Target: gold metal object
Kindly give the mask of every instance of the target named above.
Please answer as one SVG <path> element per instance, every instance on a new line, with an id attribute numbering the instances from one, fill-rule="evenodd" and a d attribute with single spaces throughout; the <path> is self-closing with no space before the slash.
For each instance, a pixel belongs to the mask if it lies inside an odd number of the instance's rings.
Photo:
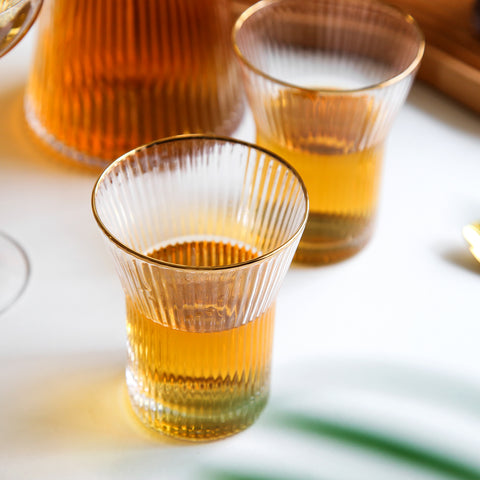
<path id="1" fill-rule="evenodd" d="M 465 226 L 462 231 L 463 235 L 469 246 L 470 251 L 476 260 L 480 262 L 480 223 L 472 223 Z"/>

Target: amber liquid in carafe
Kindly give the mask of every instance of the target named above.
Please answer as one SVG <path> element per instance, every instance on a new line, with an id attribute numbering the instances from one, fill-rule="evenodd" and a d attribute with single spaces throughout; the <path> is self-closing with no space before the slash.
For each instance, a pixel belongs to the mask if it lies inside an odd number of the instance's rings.
<path id="1" fill-rule="evenodd" d="M 180 330 L 154 320 L 136 308 L 134 302 L 127 298 L 127 336 L 129 356 L 127 372 L 127 382 L 136 414 L 150 427 L 168 434 L 197 440 L 223 437 L 244 429 L 257 418 L 267 401 L 270 374 L 274 313 L 274 305 L 254 320 L 235 328 L 220 330 L 196 332 Z M 228 265 L 246 261 L 258 255 L 253 249 L 221 241 L 192 241 L 167 246 L 150 252 L 149 256 L 173 263 L 194 266 L 211 266 Z M 183 285 L 177 285 L 178 298 L 170 298 L 169 304 L 172 309 L 177 305 L 184 307 Z M 223 285 L 225 294 L 251 296 L 253 292 L 229 291 L 229 285 Z M 207 305 L 206 309 L 223 309 L 224 305 Z"/>
<path id="2" fill-rule="evenodd" d="M 26 110 L 28 122 L 38 135 L 59 150 L 82 161 L 102 166 L 135 147 L 160 138 L 183 133 L 203 133 L 230 134 L 242 119 L 243 103 L 238 76 L 230 45 L 231 14 L 227 0 L 46 0 L 39 24 L 38 42 L 27 91 Z"/>

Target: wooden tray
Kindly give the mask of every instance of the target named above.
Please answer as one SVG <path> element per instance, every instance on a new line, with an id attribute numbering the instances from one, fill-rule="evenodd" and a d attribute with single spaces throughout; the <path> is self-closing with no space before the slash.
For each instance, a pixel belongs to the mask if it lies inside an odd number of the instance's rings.
<path id="1" fill-rule="evenodd" d="M 418 74 L 418 78 L 428 83 L 480 114 L 480 35 L 475 32 L 473 21 L 473 10 L 474 0 L 391 0 L 391 3 L 397 5 L 410 14 L 416 19 L 424 33 L 426 40 L 426 48 L 424 58 Z"/>

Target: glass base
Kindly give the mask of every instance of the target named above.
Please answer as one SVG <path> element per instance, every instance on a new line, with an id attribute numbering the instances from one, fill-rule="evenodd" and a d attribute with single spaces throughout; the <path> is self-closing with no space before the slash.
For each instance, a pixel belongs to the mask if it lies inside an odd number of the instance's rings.
<path id="1" fill-rule="evenodd" d="M 253 396 L 234 397 L 235 392 L 226 392 L 221 395 L 211 394 L 208 388 L 201 392 L 196 392 L 179 395 L 178 386 L 164 385 L 164 394 L 161 402 L 143 393 L 140 385 L 136 382 L 133 374 L 127 369 L 126 374 L 127 386 L 131 404 L 136 415 L 143 425 L 154 431 L 174 437 L 194 441 L 210 441 L 233 435 L 247 428 L 253 424 L 265 407 L 268 399 L 268 387 Z M 182 390 L 188 391 L 188 386 L 184 384 Z M 157 399 L 163 396 L 157 394 Z"/>
<path id="2" fill-rule="evenodd" d="M 25 97 L 24 106 L 25 116 L 28 126 L 40 141 L 55 152 L 69 160 L 84 166 L 96 169 L 103 169 L 117 158 L 105 158 L 87 153 L 79 150 L 61 141 L 46 128 L 36 113 L 32 102 L 28 94 Z M 176 134 L 201 133 L 208 133 L 225 136 L 229 136 L 233 134 L 240 125 L 244 115 L 245 107 L 244 102 L 241 102 L 236 110 L 226 119 L 222 125 L 219 125 L 215 132 L 179 132 Z M 132 145 L 124 148 L 117 157 L 133 149 L 142 145 Z M 158 140 L 161 138 L 153 138 L 147 141 L 152 141 Z"/>
<path id="3" fill-rule="evenodd" d="M 371 217 L 362 217 L 341 215 L 319 214 L 309 214 L 307 225 L 294 257 L 293 261 L 296 263 L 315 266 L 337 263 L 353 256 L 363 249 L 372 236 L 375 220 Z"/>
<path id="4" fill-rule="evenodd" d="M 36 115 L 29 99 L 28 95 L 26 95 L 24 104 L 25 118 L 30 129 L 40 142 L 57 154 L 62 156 L 71 161 L 91 167 L 99 169 L 105 168 L 111 161 L 98 157 L 88 155 L 69 146 L 59 140 L 46 129 Z"/>

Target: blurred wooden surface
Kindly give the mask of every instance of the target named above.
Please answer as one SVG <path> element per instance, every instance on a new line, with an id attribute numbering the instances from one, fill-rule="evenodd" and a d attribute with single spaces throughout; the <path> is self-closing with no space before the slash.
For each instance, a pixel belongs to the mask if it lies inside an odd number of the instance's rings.
<path id="1" fill-rule="evenodd" d="M 473 21 L 473 12 L 474 0 L 392 0 L 393 3 L 412 15 L 418 22 L 425 35 L 426 41 L 425 55 L 418 76 L 422 80 L 430 84 L 463 104 L 480 113 L 480 34 L 475 32 Z"/>

